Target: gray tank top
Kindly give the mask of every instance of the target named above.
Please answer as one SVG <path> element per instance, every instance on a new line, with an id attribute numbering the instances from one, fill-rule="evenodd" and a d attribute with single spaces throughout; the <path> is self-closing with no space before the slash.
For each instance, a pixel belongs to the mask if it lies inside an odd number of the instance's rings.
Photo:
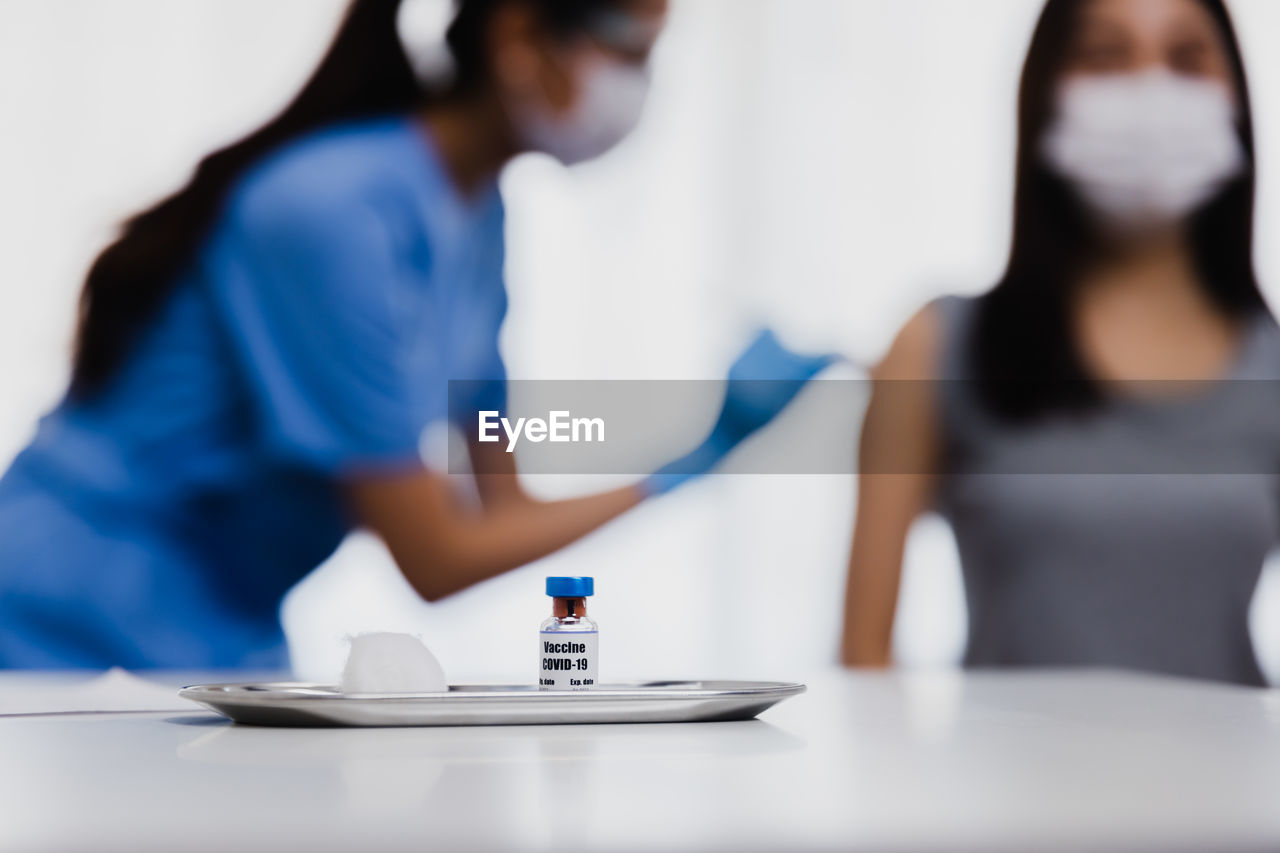
<path id="1" fill-rule="evenodd" d="M 1280 329 L 1271 317 L 1260 317 L 1246 332 L 1231 373 L 1226 379 L 1197 385 L 1193 395 L 1160 401 L 1116 396 L 1088 413 L 1054 415 L 1026 425 L 1008 425 L 990 416 L 976 396 L 968 352 L 978 301 L 954 297 L 937 302 L 943 330 L 940 400 L 944 451 L 938 508 L 954 529 L 961 558 L 969 611 L 968 666 L 1113 666 L 1256 685 L 1264 684 L 1248 632 L 1248 612 L 1264 561 L 1280 536 L 1280 360 Z"/>

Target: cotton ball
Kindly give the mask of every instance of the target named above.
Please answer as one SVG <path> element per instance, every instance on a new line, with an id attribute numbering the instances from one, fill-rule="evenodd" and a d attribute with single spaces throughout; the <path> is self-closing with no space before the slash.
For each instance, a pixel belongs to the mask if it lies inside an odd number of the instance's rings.
<path id="1" fill-rule="evenodd" d="M 345 694 L 388 693 L 431 693 L 447 691 L 448 687 L 442 667 L 433 655 L 419 639 L 411 635 L 399 633 L 371 633 L 350 638 L 351 650 L 342 674 L 340 690 Z"/>

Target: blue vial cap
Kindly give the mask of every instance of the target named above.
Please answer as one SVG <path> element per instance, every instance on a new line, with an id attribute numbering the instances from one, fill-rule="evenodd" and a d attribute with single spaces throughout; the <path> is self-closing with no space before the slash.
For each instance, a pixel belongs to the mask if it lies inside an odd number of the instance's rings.
<path id="1" fill-rule="evenodd" d="M 593 596 L 593 577 L 547 577 L 546 582 L 546 594 L 551 597 L 564 598 L 576 598 Z"/>

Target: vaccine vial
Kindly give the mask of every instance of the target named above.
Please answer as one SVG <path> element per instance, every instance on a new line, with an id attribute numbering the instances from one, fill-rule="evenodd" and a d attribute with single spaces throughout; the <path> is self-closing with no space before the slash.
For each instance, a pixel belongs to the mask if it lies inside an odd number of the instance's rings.
<path id="1" fill-rule="evenodd" d="M 598 625 L 586 616 L 586 599 L 593 595 L 593 579 L 589 577 L 549 577 L 546 581 L 546 594 L 553 599 L 552 616 L 541 624 L 539 640 L 539 689 L 544 690 L 588 690 L 596 685 L 598 669 Z"/>

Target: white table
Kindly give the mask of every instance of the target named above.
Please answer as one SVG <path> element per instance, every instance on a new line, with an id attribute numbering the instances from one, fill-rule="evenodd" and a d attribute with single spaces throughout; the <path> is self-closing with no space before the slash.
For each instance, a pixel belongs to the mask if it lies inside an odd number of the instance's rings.
<path id="1" fill-rule="evenodd" d="M 289 730 L 230 726 L 193 707 L 188 713 L 0 717 L 0 850 L 257 851 L 536 849 L 546 850 L 1087 849 L 1280 850 L 1280 694 L 1107 672 L 828 675 L 754 722 L 716 724 L 363 730 Z M 22 690 L 26 676 L 0 673 L 0 691 Z"/>

